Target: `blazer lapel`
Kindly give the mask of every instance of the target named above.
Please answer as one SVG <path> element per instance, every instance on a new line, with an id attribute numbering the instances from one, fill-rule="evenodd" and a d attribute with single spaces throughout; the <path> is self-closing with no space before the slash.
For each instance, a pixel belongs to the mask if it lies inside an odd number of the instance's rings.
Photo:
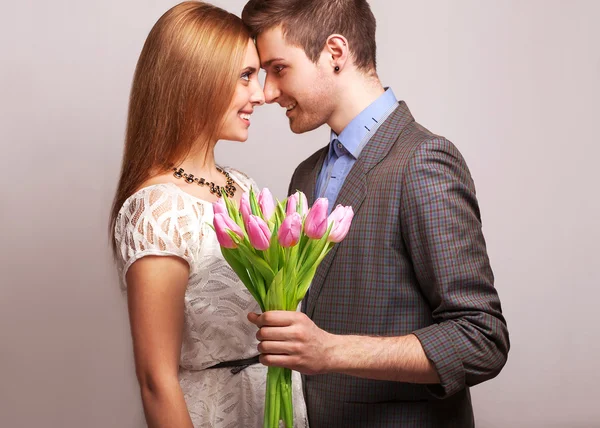
<path id="1" fill-rule="evenodd" d="M 295 183 L 296 189 L 292 188 L 290 193 L 293 193 L 297 190 L 302 190 L 305 194 L 309 206 L 312 206 L 315 200 L 315 193 L 317 178 L 322 167 L 328 151 L 328 146 L 325 146 L 316 157 L 316 162 L 312 165 L 307 165 L 301 174 L 297 174 L 299 177 Z"/>
<path id="2" fill-rule="evenodd" d="M 414 120 L 405 103 L 401 101 L 394 111 L 379 128 L 366 145 L 344 182 L 334 206 L 339 204 L 352 207 L 357 216 L 367 193 L 367 173 L 387 155 L 406 125 Z M 315 305 L 338 249 L 345 241 L 335 245 L 318 267 L 309 292 L 305 310 L 309 318 L 313 316 Z M 317 175 L 323 163 L 324 155 L 318 164 Z M 314 193 L 316 178 L 312 182 L 312 193 Z"/>
<path id="3" fill-rule="evenodd" d="M 336 206 L 338 203 L 347 206 L 351 206 L 356 214 L 365 198 L 367 189 L 366 182 L 366 174 L 362 163 L 359 158 L 352 168 L 343 185 L 339 195 L 336 201 Z M 308 300 L 306 306 L 306 312 L 309 317 L 313 316 L 315 305 L 325 281 L 328 272 L 339 246 L 343 244 L 343 242 L 336 244 L 318 266 L 308 294 Z"/>

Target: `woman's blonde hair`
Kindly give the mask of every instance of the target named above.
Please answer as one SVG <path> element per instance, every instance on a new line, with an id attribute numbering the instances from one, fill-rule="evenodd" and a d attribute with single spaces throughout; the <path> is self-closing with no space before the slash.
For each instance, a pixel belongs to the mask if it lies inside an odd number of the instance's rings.
<path id="1" fill-rule="evenodd" d="M 145 42 L 136 67 L 130 96 L 125 143 L 120 177 L 111 212 L 109 229 L 114 254 L 116 250 L 113 234 L 118 213 L 124 202 L 148 179 L 166 172 L 183 161 L 194 150 L 210 151 L 219 134 L 223 119 L 233 97 L 250 36 L 249 30 L 238 17 L 218 7 L 203 2 L 187 1 L 175 6 L 162 15 L 151 30 Z"/>

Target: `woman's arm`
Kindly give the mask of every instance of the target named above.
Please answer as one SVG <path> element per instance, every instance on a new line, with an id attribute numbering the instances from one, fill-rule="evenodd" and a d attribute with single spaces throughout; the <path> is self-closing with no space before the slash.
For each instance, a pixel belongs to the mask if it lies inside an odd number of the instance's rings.
<path id="1" fill-rule="evenodd" d="M 184 297 L 189 275 L 189 265 L 182 258 L 167 256 L 146 256 L 136 261 L 129 269 L 126 275 L 128 304 L 137 377 L 139 382 L 146 420 L 149 428 L 176 427 L 193 427 L 178 379 L 178 372 L 184 315 Z"/>

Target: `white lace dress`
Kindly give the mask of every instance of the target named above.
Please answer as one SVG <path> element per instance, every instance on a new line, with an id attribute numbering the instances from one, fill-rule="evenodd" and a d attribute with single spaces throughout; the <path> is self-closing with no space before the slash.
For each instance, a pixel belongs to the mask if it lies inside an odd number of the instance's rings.
<path id="1" fill-rule="evenodd" d="M 179 373 L 180 382 L 194 427 L 217 427 L 222 428 L 245 427 L 262 427 L 267 368 L 260 364 L 252 365 L 233 375 L 230 368 L 207 368 L 221 362 L 249 358 L 257 355 L 256 327 L 247 321 L 246 314 L 251 311 L 260 312 L 260 308 L 242 283 L 224 260 L 214 231 L 209 226 L 213 219 L 212 204 L 188 194 L 174 184 L 158 184 L 141 189 L 126 200 L 117 218 L 115 236 L 120 255 L 118 265 L 122 289 L 126 288 L 126 272 L 135 261 L 147 255 L 173 255 L 183 258 L 190 266 L 189 281 L 185 296 L 185 319 Z M 299 373 L 294 372 L 293 394 L 295 427 L 308 427 Z M 255 184 L 248 177 L 238 171 L 227 169 L 240 191 L 246 191 Z"/>

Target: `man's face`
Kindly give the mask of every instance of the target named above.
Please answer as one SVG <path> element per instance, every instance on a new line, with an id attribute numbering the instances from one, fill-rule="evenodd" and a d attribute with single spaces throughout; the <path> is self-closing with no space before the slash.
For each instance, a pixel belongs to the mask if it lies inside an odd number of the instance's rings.
<path id="1" fill-rule="evenodd" d="M 266 103 L 277 103 L 285 109 L 293 133 L 302 133 L 313 130 L 328 122 L 335 106 L 333 72 L 327 53 L 323 52 L 316 65 L 306 55 L 303 49 L 290 45 L 285 41 L 280 27 L 276 27 L 266 31 L 258 36 L 257 45 L 262 66 L 266 72 L 264 91 Z"/>

